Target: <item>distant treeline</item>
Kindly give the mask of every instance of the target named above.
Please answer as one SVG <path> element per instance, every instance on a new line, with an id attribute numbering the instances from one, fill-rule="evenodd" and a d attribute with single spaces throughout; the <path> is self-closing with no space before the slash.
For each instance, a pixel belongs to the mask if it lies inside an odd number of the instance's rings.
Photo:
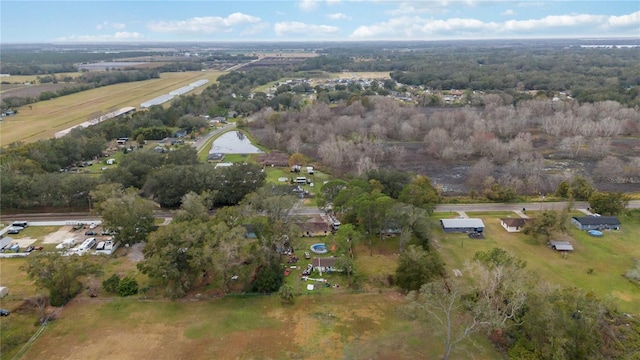
<path id="1" fill-rule="evenodd" d="M 8 50 L 3 48 L 2 55 L 2 61 L 0 65 L 0 73 L 4 73 L 14 75 L 41 75 L 58 73 L 63 72 L 75 72 L 79 70 L 75 64 L 82 63 L 91 63 L 103 61 L 112 61 L 125 58 L 131 58 L 143 56 L 160 56 L 164 53 L 154 52 L 123 52 L 117 53 L 95 52 L 75 52 L 45 51 L 28 51 Z"/>
<path id="2" fill-rule="evenodd" d="M 392 78 L 400 83 L 438 90 L 465 89 L 489 91 L 530 90 L 567 92 L 580 102 L 592 102 L 610 100 L 633 106 L 640 104 L 640 48 L 605 49 L 599 48 L 533 48 L 513 47 L 461 47 L 422 49 L 406 51 L 380 49 L 377 53 L 365 49 L 351 49 L 339 48 L 326 50 L 326 55 L 308 59 L 297 70 L 306 71 L 318 69 L 331 72 L 349 71 L 358 72 L 366 71 L 389 72 Z"/>

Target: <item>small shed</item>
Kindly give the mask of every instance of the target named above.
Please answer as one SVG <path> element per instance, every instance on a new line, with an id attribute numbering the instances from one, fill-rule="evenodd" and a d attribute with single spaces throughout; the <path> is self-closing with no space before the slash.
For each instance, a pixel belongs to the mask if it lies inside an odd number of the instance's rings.
<path id="1" fill-rule="evenodd" d="M 574 250 L 572 245 L 567 241 L 551 241 L 550 240 L 549 245 L 552 249 L 559 251 L 572 251 Z"/>
<path id="2" fill-rule="evenodd" d="M 3 298 L 8 295 L 9 291 L 8 287 L 0 286 L 0 298 Z"/>
<path id="3" fill-rule="evenodd" d="M 461 219 L 441 219 L 440 222 L 443 229 L 445 233 L 459 232 L 464 233 L 468 233 L 472 232 L 481 233 L 484 231 L 484 224 L 482 220 L 478 218 L 465 218 Z"/>
<path id="4" fill-rule="evenodd" d="M 614 230 L 619 230 L 621 224 L 618 218 L 614 216 L 586 216 L 582 217 L 571 217 L 571 223 L 579 229 L 584 230 L 605 230 L 609 229 Z"/>

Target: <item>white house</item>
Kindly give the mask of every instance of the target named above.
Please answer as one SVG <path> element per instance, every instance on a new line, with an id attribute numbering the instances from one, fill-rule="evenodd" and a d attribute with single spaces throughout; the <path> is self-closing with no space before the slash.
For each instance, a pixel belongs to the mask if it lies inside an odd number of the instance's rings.
<path id="1" fill-rule="evenodd" d="M 522 231 L 523 228 L 527 221 L 529 221 L 532 219 L 520 218 L 501 218 L 501 225 L 506 231 L 511 232 L 518 232 Z"/>

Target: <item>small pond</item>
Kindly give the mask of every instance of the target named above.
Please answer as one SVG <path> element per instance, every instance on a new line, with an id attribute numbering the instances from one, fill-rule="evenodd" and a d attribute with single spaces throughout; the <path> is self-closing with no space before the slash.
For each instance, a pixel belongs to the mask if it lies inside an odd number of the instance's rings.
<path id="1" fill-rule="evenodd" d="M 240 154 L 244 154 L 263 153 L 263 151 L 253 145 L 249 139 L 241 131 L 230 131 L 222 135 L 213 142 L 212 147 L 209 153 Z"/>

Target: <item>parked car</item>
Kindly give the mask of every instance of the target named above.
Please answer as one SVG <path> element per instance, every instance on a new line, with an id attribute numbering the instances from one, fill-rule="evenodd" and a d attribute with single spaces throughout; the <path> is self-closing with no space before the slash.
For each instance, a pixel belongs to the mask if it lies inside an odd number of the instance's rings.
<path id="1" fill-rule="evenodd" d="M 28 246 L 25 250 L 25 252 L 30 252 L 34 250 L 35 249 L 34 246 Z"/>
<path id="2" fill-rule="evenodd" d="M 284 276 L 289 276 L 291 271 L 291 269 L 290 268 L 286 268 L 284 272 Z"/>
<path id="3" fill-rule="evenodd" d="M 89 230 L 85 232 L 85 236 L 86 235 L 90 236 L 97 235 L 97 232 L 96 232 L 92 230 Z"/>
<path id="4" fill-rule="evenodd" d="M 0 316 L 8 316 L 10 315 L 10 311 L 5 309 L 0 309 Z"/>
<path id="5" fill-rule="evenodd" d="M 35 245 L 34 250 L 40 251 L 43 250 L 43 247 L 41 246 L 36 246 Z"/>
<path id="6" fill-rule="evenodd" d="M 309 252 L 306 252 L 304 253 L 305 259 L 310 259 L 311 257 Z"/>

